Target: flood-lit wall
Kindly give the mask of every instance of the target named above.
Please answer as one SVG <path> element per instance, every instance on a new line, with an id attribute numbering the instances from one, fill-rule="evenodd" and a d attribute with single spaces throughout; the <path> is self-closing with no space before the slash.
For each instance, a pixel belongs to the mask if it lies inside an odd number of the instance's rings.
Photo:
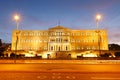
<path id="1" fill-rule="evenodd" d="M 74 30 L 60 26 L 55 26 L 57 27 L 50 28 L 47 30 L 14 30 L 12 34 L 12 48 L 10 49 L 14 50 L 18 50 L 31 51 L 50 51 L 48 52 L 52 51 L 57 52 L 55 51 L 59 52 L 64 51 L 62 52 L 67 51 L 73 51 L 90 50 L 108 50 L 108 40 L 107 31 L 105 30 Z M 74 59 L 76 56 L 75 52 L 74 54 L 71 55 Z"/>

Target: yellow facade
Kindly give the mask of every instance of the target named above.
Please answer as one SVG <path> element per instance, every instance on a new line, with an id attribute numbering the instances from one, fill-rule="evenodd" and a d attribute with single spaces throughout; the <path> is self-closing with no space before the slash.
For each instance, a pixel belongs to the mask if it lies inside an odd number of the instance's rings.
<path id="1" fill-rule="evenodd" d="M 14 50 L 18 50 L 31 51 L 49 51 L 47 52 L 54 51 L 60 52 L 63 51 L 78 51 L 87 50 L 85 51 L 90 50 L 108 50 L 108 42 L 107 31 L 105 30 L 74 30 L 60 26 L 55 26 L 57 27 L 50 28 L 47 30 L 14 30 L 12 34 L 12 48 L 10 49 Z"/>

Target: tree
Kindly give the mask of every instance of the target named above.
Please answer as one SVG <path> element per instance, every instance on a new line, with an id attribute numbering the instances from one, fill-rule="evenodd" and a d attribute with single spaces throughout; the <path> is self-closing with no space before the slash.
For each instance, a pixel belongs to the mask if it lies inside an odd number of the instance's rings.
<path id="1" fill-rule="evenodd" d="M 120 57 L 120 52 L 115 52 L 115 56 L 117 57 Z"/>
<path id="2" fill-rule="evenodd" d="M 0 47 L 0 56 L 1 58 L 4 54 L 3 53 L 5 49 L 4 47 Z"/>
<path id="3" fill-rule="evenodd" d="M 11 53 L 10 56 L 10 57 L 14 58 L 15 57 L 15 53 Z"/>
<path id="4" fill-rule="evenodd" d="M 120 45 L 116 44 L 109 44 L 109 50 L 120 50 Z"/>
<path id="5" fill-rule="evenodd" d="M 106 58 L 112 55 L 109 53 L 103 53 L 105 54 L 100 54 L 100 57 L 105 57 Z"/>
<path id="6" fill-rule="evenodd" d="M 2 46 L 2 40 L 0 38 L 0 46 Z"/>

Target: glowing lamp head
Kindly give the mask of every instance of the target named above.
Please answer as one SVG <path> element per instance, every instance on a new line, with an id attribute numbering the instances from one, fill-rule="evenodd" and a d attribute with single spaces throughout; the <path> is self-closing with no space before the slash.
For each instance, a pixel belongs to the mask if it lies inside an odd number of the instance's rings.
<path id="1" fill-rule="evenodd" d="M 97 16 L 96 14 L 96 19 L 98 22 L 101 18 L 101 15 L 99 14 Z"/>
<path id="2" fill-rule="evenodd" d="M 17 21 L 21 19 L 20 18 L 18 15 L 15 15 L 14 17 L 14 21 L 15 20 Z"/>

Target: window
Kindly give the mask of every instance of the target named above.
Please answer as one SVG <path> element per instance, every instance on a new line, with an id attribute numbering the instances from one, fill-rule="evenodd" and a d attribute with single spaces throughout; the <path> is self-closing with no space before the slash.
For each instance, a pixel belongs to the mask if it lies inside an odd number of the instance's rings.
<path id="1" fill-rule="evenodd" d="M 102 48 L 105 49 L 105 47 Z"/>
<path id="2" fill-rule="evenodd" d="M 35 42 L 39 41 L 37 40 L 37 39 L 33 41 Z"/>
<path id="3" fill-rule="evenodd" d="M 77 49 L 79 50 L 80 48 L 78 45 Z"/>
<path id="4" fill-rule="evenodd" d="M 62 36 L 64 34 L 61 32 L 56 32 L 57 37 L 58 36 Z"/>
<path id="5" fill-rule="evenodd" d="M 42 40 L 39 40 L 39 42 L 42 42 Z"/>
<path id="6" fill-rule="evenodd" d="M 62 36 L 62 32 L 60 32 L 61 37 Z"/>
<path id="7" fill-rule="evenodd" d="M 56 40 L 57 43 L 59 41 L 57 37 Z"/>
<path id="8" fill-rule="evenodd" d="M 36 33 L 36 37 L 37 36 L 40 34 Z"/>
<path id="9" fill-rule="evenodd" d="M 56 42 L 62 42 L 62 38 L 56 38 Z"/>
<path id="10" fill-rule="evenodd" d="M 102 40 L 102 42 L 105 42 L 105 40 Z"/>
<path id="11" fill-rule="evenodd" d="M 47 50 L 47 47 L 44 47 L 44 50 Z"/>
<path id="12" fill-rule="evenodd" d="M 86 42 L 91 42 L 88 40 L 86 40 Z"/>
<path id="13" fill-rule="evenodd" d="M 84 34 L 82 31 L 81 35 L 83 36 Z"/>
<path id="14" fill-rule="evenodd" d="M 26 40 L 23 41 L 26 42 Z"/>
<path id="15" fill-rule="evenodd" d="M 72 47 L 73 50 L 75 50 L 75 47 Z"/>
<path id="16" fill-rule="evenodd" d="M 40 31 L 39 36 L 42 36 L 42 32 L 41 33 Z"/>
<path id="17" fill-rule="evenodd" d="M 32 36 L 33 36 L 33 35 L 32 31 L 29 35 Z"/>
<path id="18" fill-rule="evenodd" d="M 41 35 L 41 33 L 38 34 Z"/>
<path id="19" fill-rule="evenodd" d="M 68 49 L 66 45 L 66 47 L 66 52 Z"/>
<path id="20" fill-rule="evenodd" d="M 98 33 L 95 33 L 96 36 L 98 36 Z"/>
<path id="21" fill-rule="evenodd" d="M 45 32 L 44 35 L 47 36 L 48 34 L 49 33 Z"/>
<path id="22" fill-rule="evenodd" d="M 87 49 L 90 49 L 90 46 L 88 46 Z"/>
<path id="23" fill-rule="evenodd" d="M 57 31 L 56 33 L 57 37 L 59 34 Z"/>
<path id="24" fill-rule="evenodd" d="M 55 42 L 55 40 L 53 39 L 51 39 L 50 42 Z"/>
<path id="25" fill-rule="evenodd" d="M 19 42 L 22 42 L 22 39 L 19 39 Z M 14 42 L 16 42 L 15 40 Z"/>
<path id="26" fill-rule="evenodd" d="M 76 33 L 76 36 L 78 36 L 78 33 Z"/>
<path id="27" fill-rule="evenodd" d="M 93 49 L 95 49 L 94 45 L 92 48 Z"/>
<path id="28" fill-rule="evenodd" d="M 74 33 L 72 33 L 72 36 L 74 36 Z"/>
<path id="29" fill-rule="evenodd" d="M 73 40 L 72 38 L 71 42 L 75 42 L 74 38 Z"/>
<path id="30" fill-rule="evenodd" d="M 86 37 L 87 36 L 90 34 L 86 33 Z"/>
<path id="31" fill-rule="evenodd" d="M 83 50 L 84 48 L 85 47 L 80 48 Z"/>
<path id="32" fill-rule="evenodd" d="M 29 51 L 30 50 L 33 48 L 29 47 Z"/>
<path id="33" fill-rule="evenodd" d="M 53 46 L 51 46 L 51 50 L 53 51 Z"/>
<path id="34" fill-rule="evenodd" d="M 45 42 L 47 42 L 46 38 L 44 41 Z"/>
<path id="35" fill-rule="evenodd" d="M 20 49 L 22 50 L 24 48 L 21 47 Z"/>
<path id="36" fill-rule="evenodd" d="M 68 42 L 68 39 L 63 40 L 66 42 Z"/>
<path id="37" fill-rule="evenodd" d="M 101 32 L 101 35 L 104 35 L 104 32 Z"/>
<path id="38" fill-rule="evenodd" d="M 33 36 L 35 36 L 35 33 L 33 31 Z"/>
<path id="39" fill-rule="evenodd" d="M 79 38 L 78 40 L 77 38 L 76 42 L 80 42 Z"/>
<path id="40" fill-rule="evenodd" d="M 32 40 L 31 38 L 30 42 L 34 41 Z"/>
<path id="41" fill-rule="evenodd" d="M 93 31 L 92 36 L 94 36 L 95 35 Z"/>
<path id="42" fill-rule="evenodd" d="M 24 33 L 24 36 L 27 36 L 27 33 Z"/>
<path id="43" fill-rule="evenodd" d="M 36 47 L 34 47 L 34 50 L 36 50 Z"/>
<path id="44" fill-rule="evenodd" d="M 22 36 L 22 32 L 20 32 L 19 35 Z"/>
<path id="45" fill-rule="evenodd" d="M 54 36 L 54 33 L 52 31 L 51 36 Z"/>
<path id="46" fill-rule="evenodd" d="M 82 42 L 84 42 L 84 39 L 82 39 Z"/>
<path id="47" fill-rule="evenodd" d="M 67 35 L 70 35 L 70 33 L 67 33 Z"/>

